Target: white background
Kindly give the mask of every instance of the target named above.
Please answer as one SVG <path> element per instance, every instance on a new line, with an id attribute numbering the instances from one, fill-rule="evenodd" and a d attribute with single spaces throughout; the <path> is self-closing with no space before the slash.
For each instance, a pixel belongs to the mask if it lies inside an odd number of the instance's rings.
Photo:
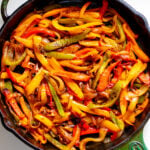
<path id="1" fill-rule="evenodd" d="M 5 130 L 0 121 L 0 150 L 32 150 L 31 148 L 27 146 L 22 142 L 15 137 L 12 133 L 10 133 L 6 130 Z M 142 13 L 146 17 L 150 25 L 150 0 L 126 0 L 128 3 L 138 11 Z M 10 1 L 8 7 L 8 14 L 10 14 L 19 6 L 27 0 L 8 0 Z M 146 145 L 150 150 L 150 119 L 149 121 L 145 127 L 144 130 L 144 140 L 146 144 Z M 2 26 L 3 22 L 0 14 L 0 27 Z M 0 0 L 0 4 L 1 4 L 1 0 Z"/>

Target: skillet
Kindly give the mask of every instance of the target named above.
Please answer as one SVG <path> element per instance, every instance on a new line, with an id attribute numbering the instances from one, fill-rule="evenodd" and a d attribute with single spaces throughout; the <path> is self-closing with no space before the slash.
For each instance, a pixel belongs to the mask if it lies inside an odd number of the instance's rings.
<path id="1" fill-rule="evenodd" d="M 35 9 L 41 9 L 45 6 L 49 4 L 52 4 L 57 3 L 63 5 L 61 6 L 66 6 L 75 5 L 80 6 L 84 4 L 87 0 L 44 0 L 46 1 L 38 0 L 30 0 L 25 3 L 21 6 L 10 16 L 7 15 L 7 5 L 9 0 L 3 0 L 2 3 L 1 11 L 2 17 L 5 22 L 0 32 L 0 49 L 2 49 L 4 42 L 4 41 L 8 40 L 12 31 L 25 16 L 27 14 Z M 143 15 L 139 13 L 130 6 L 125 2 L 121 0 L 109 0 L 109 3 L 111 7 L 118 11 L 121 16 L 128 22 L 131 27 L 133 31 L 139 35 L 138 42 L 147 55 L 150 56 L 150 28 L 146 20 Z M 42 149 L 47 150 L 52 149 L 50 150 L 55 150 L 57 149 L 50 144 L 46 144 L 45 146 L 41 145 L 38 143 L 20 127 L 19 127 L 15 124 L 14 120 L 5 104 L 3 95 L 0 95 L 0 113 L 2 121 L 4 127 L 15 135 L 25 143 L 32 147 L 33 149 L 37 149 L 42 150 Z M 124 133 L 121 137 L 110 143 L 105 144 L 101 143 L 90 143 L 87 147 L 88 150 L 93 150 L 91 149 L 97 150 L 102 149 L 104 150 L 109 149 L 109 150 L 117 148 L 117 147 L 126 142 L 144 126 L 147 121 L 150 117 L 150 103 L 147 108 L 137 119 L 134 127 L 127 127 Z M 92 7 L 100 6 L 101 4 L 101 0 L 93 0 L 92 3 L 93 1 Z M 2 54 L 0 52 L 0 58 Z M 150 63 L 149 65 L 148 64 L 150 70 Z"/>

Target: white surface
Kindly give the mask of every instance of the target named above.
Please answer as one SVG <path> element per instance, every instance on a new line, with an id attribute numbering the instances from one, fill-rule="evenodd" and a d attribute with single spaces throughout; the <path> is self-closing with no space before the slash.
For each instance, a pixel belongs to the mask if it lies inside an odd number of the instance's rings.
<path id="1" fill-rule="evenodd" d="M 13 134 L 4 129 L 0 120 L 0 150 L 32 150 L 31 148 L 27 146 L 22 142 L 16 138 Z M 148 0 L 126 0 L 129 4 L 144 15 L 148 20 L 150 25 L 150 9 L 149 11 L 150 1 Z M 8 8 L 8 14 L 11 14 L 18 6 L 28 0 L 10 0 Z M 149 121 L 145 127 L 144 130 L 144 135 L 143 133 L 145 143 L 148 148 L 150 149 L 150 119 Z M 0 27 L 2 26 L 3 22 L 0 14 Z M 1 0 L 0 3 L 1 5 Z"/>

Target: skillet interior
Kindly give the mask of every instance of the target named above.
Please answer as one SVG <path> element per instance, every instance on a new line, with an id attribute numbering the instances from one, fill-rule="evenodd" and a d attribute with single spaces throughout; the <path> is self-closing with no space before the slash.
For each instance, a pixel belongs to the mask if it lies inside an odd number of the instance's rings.
<path id="1" fill-rule="evenodd" d="M 143 50 L 150 56 L 150 30 L 148 25 L 143 16 L 139 14 L 129 6 L 125 3 L 123 5 L 121 0 L 114 0 L 112 1 L 110 0 L 109 4 L 110 3 L 111 7 L 116 9 L 127 21 L 131 27 L 133 31 L 139 35 L 139 37 L 138 41 Z M 9 39 L 10 34 L 17 25 L 22 19 L 25 15 L 34 10 L 34 8 L 40 9 L 41 8 L 47 5 L 49 0 L 41 1 L 43 0 L 33 0 L 28 2 L 21 6 L 18 10 L 14 12 L 12 16 L 10 17 L 2 28 L 0 34 L 0 49 L 2 49 L 4 41 Z M 27 144 L 31 146 L 35 149 L 42 149 L 49 150 L 49 149 L 53 150 L 57 149 L 50 144 L 45 145 L 45 146 L 41 145 L 33 140 L 32 137 L 27 134 L 26 133 L 22 128 L 15 125 L 13 117 L 12 117 L 4 103 L 4 99 L 1 95 L 0 102 L 0 107 L 1 113 L 3 117 L 2 121 L 4 126 Z M 144 110 L 143 114 L 138 117 L 134 128 L 132 127 L 128 127 L 120 138 L 111 143 L 106 144 L 96 143 L 89 143 L 87 149 L 89 150 L 93 149 L 95 150 L 104 149 L 102 150 L 109 149 L 113 149 L 125 142 L 134 134 L 141 128 L 142 128 L 150 116 L 150 110 L 149 112 L 150 104 L 145 111 Z M 85 0 L 54 0 L 49 2 L 51 3 L 49 4 L 58 3 L 64 6 L 75 5 L 81 6 L 82 5 L 87 1 Z M 101 0 L 92 0 L 93 2 L 92 7 L 100 6 L 101 4 Z M 149 68 L 150 70 L 150 66 L 149 64 Z"/>

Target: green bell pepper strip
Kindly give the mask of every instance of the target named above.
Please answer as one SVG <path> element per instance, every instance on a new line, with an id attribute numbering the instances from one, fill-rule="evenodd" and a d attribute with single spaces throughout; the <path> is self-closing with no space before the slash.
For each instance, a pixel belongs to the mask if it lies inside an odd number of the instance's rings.
<path id="1" fill-rule="evenodd" d="M 95 89 L 99 80 L 101 74 L 107 66 L 110 61 L 109 56 L 111 55 L 107 53 L 104 55 L 103 62 L 102 64 L 97 72 L 96 77 L 93 82 L 92 87 L 94 89 Z"/>
<path id="2" fill-rule="evenodd" d="M 5 65 L 11 66 L 15 66 L 21 63 L 25 57 L 26 56 L 26 52 L 24 52 L 19 58 L 18 60 L 10 60 L 7 56 L 4 61 L 5 63 Z"/>
<path id="3" fill-rule="evenodd" d="M 101 108 L 110 107 L 118 100 L 122 87 L 123 81 L 119 80 L 112 89 L 110 93 L 110 96 L 108 101 L 102 104 L 98 105 L 98 104 L 91 103 L 87 106 L 92 109 L 95 108 Z"/>
<path id="4" fill-rule="evenodd" d="M 49 53 L 45 53 L 47 57 L 53 57 L 57 59 L 65 59 L 69 60 L 75 58 L 75 55 L 73 54 L 69 54 L 58 52 L 47 52 Z"/>
<path id="5" fill-rule="evenodd" d="M 59 98 L 56 93 L 55 90 L 48 80 L 47 79 L 48 85 L 50 90 L 55 103 L 59 114 L 60 114 L 60 116 L 64 117 L 65 115 L 65 113 L 62 106 L 61 102 L 60 102 Z"/>
<path id="6" fill-rule="evenodd" d="M 8 89 L 12 94 L 13 90 L 13 89 L 11 81 L 8 81 L 4 82 L 4 89 Z"/>
<path id="7" fill-rule="evenodd" d="M 117 40 L 116 41 L 117 43 L 121 43 L 126 41 L 126 37 L 121 23 L 118 18 L 117 22 L 118 30 L 119 30 L 120 38 Z"/>
<path id="8" fill-rule="evenodd" d="M 44 48 L 47 52 L 48 51 L 56 50 L 56 49 L 64 47 L 77 42 L 84 39 L 86 36 L 90 31 L 90 29 L 88 30 L 87 28 L 87 30 L 80 34 L 72 36 L 72 37 L 62 39 L 54 41 L 55 42 L 51 42 L 45 45 Z"/>
<path id="9" fill-rule="evenodd" d="M 69 148 L 65 145 L 64 145 L 55 139 L 50 135 L 48 134 L 46 134 L 44 135 L 47 140 L 56 147 L 61 150 L 70 150 L 70 148 Z M 71 150 L 75 150 L 75 148 L 71 148 Z"/>

